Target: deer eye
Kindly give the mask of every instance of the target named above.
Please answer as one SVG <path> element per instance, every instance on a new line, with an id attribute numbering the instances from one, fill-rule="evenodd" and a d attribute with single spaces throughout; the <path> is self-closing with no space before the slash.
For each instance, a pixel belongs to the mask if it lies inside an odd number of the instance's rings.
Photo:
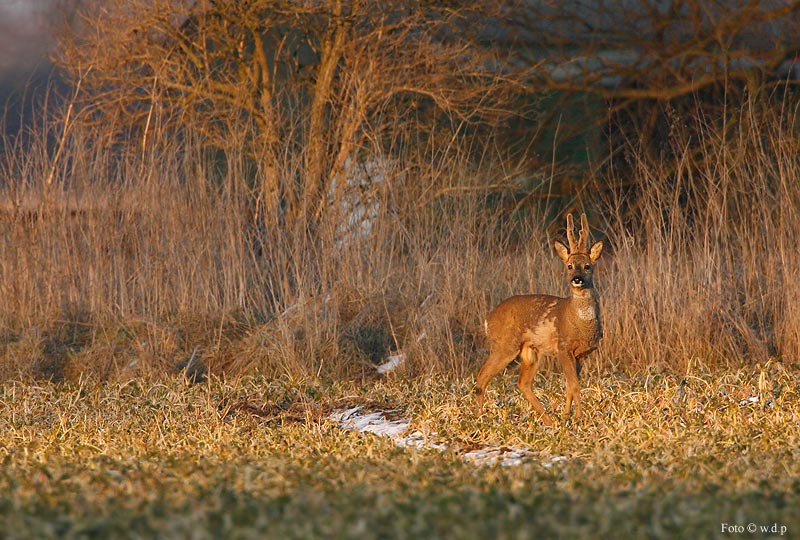
<path id="1" fill-rule="evenodd" d="M 587 263 L 584 267 L 584 270 L 588 271 L 589 269 L 590 271 L 591 266 L 588 264 Z"/>
<path id="2" fill-rule="evenodd" d="M 568 270 L 572 270 L 573 269 L 573 265 L 572 264 L 568 264 L 567 266 Z"/>

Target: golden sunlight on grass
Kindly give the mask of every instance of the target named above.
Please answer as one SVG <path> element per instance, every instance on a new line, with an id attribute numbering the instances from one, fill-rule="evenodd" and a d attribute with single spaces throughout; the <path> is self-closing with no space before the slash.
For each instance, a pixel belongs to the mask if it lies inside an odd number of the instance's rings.
<path id="1" fill-rule="evenodd" d="M 334 532 L 355 539 L 418 533 L 430 538 L 516 537 L 520 534 L 568 533 L 575 538 L 606 536 L 673 538 L 678 532 L 700 538 L 720 537 L 721 523 L 776 523 L 798 531 L 798 481 L 795 472 L 800 464 L 800 412 L 797 373 L 773 363 L 763 375 L 756 369 L 673 376 L 655 372 L 627 376 L 608 373 L 589 377 L 583 391 L 587 415 L 580 421 L 563 421 L 555 428 L 542 428 L 528 412 L 508 373 L 488 393 L 487 408 L 480 416 L 473 408 L 470 383 L 437 378 L 359 385 L 350 383 L 324 384 L 304 379 L 247 379 L 190 386 L 180 379 L 103 385 L 6 382 L 0 391 L 0 450 L 4 464 L 0 478 L 0 504 L 5 538 L 136 537 L 254 537 L 315 538 Z M 412 420 L 412 427 L 447 445 L 446 450 L 399 448 L 385 437 L 342 430 L 329 416 L 331 410 L 357 405 L 374 410 L 399 409 Z M 477 466 L 460 459 L 465 450 L 488 445 L 524 446 L 543 455 L 561 455 L 567 459 L 546 467 L 533 458 L 516 467 Z M 538 377 L 536 391 L 555 407 L 564 396 L 558 376 Z"/>
<path id="2" fill-rule="evenodd" d="M 0 539 L 97 538 L 448 539 L 747 538 L 800 536 L 800 299 L 796 264 L 800 234 L 800 136 L 796 79 L 736 78 L 730 71 L 729 40 L 713 25 L 699 34 L 726 76 L 686 94 L 645 98 L 647 79 L 661 80 L 657 69 L 703 69 L 678 46 L 676 64 L 648 61 L 647 78 L 618 85 L 642 100 L 563 93 L 541 86 L 549 61 L 520 62 L 475 22 L 504 20 L 509 12 L 491 2 L 398 2 L 386 14 L 371 2 L 123 2 L 84 2 L 62 37 L 61 61 L 74 77 L 62 101 L 53 94 L 30 130 L 0 138 Z M 567 238 L 564 215 L 587 215 L 588 245 L 602 241 L 602 258 L 587 257 L 599 299 L 542 328 L 566 335 L 565 324 L 590 328 L 558 343 L 558 352 L 593 349 L 601 320 L 604 338 L 584 364 L 580 388 L 583 418 L 564 417 L 565 386 L 559 362 L 545 358 L 532 388 L 556 426 L 545 428 L 518 391 L 516 363 L 490 381 L 482 410 L 475 408 L 475 373 L 489 355 L 486 330 L 536 322 L 523 309 L 484 327 L 491 309 L 516 294 L 564 295 L 569 283 L 553 245 Z M 341 415 L 355 410 L 408 423 L 406 440 L 351 430 Z M 784 13 L 747 2 L 761 26 Z M 504 361 L 533 333 L 508 335 Z M 674 7 L 673 14 L 692 13 L 685 25 L 707 17 L 706 11 Z M 651 1 L 659 35 L 667 28 Z"/>

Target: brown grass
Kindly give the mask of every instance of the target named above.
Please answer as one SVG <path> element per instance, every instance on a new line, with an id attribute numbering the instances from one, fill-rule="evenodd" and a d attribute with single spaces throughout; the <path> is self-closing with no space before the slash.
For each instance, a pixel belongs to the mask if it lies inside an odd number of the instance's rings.
<path id="1" fill-rule="evenodd" d="M 654 368 L 684 372 L 694 367 L 749 364 L 776 356 L 792 363 L 800 350 L 800 314 L 793 259 L 800 231 L 799 140 L 794 124 L 780 121 L 777 112 L 745 105 L 736 129 L 724 136 L 714 128 L 699 126 L 703 144 L 687 147 L 678 133 L 672 142 L 677 150 L 657 164 L 637 162 L 610 179 L 629 187 L 558 203 L 537 203 L 538 197 L 514 198 L 519 191 L 542 192 L 493 149 L 494 141 L 461 137 L 448 147 L 388 156 L 377 150 L 364 153 L 368 174 L 384 179 L 344 192 L 342 205 L 362 205 L 371 215 L 368 232 L 346 212 L 333 212 L 312 231 L 281 228 L 280 216 L 264 216 L 253 198 L 260 172 L 245 156 L 230 152 L 223 160 L 191 140 L 160 140 L 146 155 L 122 148 L 106 148 L 78 128 L 65 134 L 63 152 L 54 158 L 46 150 L 47 130 L 37 142 L 9 151 L 0 174 L 4 204 L 0 218 L 0 370 L 5 378 L 23 374 L 60 378 L 120 379 L 173 372 L 192 362 L 214 372 L 364 377 L 394 348 L 408 353 L 407 374 L 445 373 L 465 378 L 483 361 L 482 318 L 493 305 L 514 292 L 562 293 L 565 286 L 550 243 L 563 235 L 562 204 L 588 209 L 594 233 L 608 243 L 598 273 L 606 337 L 588 369 L 635 370 Z M 302 174 L 302 157 L 287 156 L 277 169 L 282 174 Z"/>

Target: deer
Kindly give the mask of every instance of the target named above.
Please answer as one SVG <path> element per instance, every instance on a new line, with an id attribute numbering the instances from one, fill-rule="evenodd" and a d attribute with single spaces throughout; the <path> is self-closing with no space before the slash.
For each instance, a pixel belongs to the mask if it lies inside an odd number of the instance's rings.
<path id="1" fill-rule="evenodd" d="M 593 283 L 594 266 L 603 251 L 603 244 L 600 240 L 589 247 L 589 230 L 586 214 L 581 214 L 581 228 L 576 241 L 572 213 L 566 216 L 568 247 L 558 240 L 554 241 L 554 250 L 565 266 L 571 296 L 565 298 L 542 294 L 514 295 L 501 302 L 486 317 L 484 326 L 490 351 L 487 359 L 477 374 L 475 394 L 479 410 L 483 409 L 486 388 L 491 379 L 519 356 L 520 368 L 517 386 L 545 426 L 553 427 L 554 423 L 532 391 L 532 384 L 542 355 L 558 357 L 566 380 L 566 403 L 564 416 L 568 418 L 574 401 L 574 419 L 582 418 L 579 381 L 582 363 L 597 347 L 602 337 L 599 298 Z"/>

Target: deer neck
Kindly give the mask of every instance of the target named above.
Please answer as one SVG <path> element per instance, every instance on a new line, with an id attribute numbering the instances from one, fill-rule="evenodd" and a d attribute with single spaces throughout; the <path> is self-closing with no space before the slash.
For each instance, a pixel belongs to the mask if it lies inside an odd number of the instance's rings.
<path id="1" fill-rule="evenodd" d="M 592 288 L 588 289 L 584 289 L 579 291 L 573 290 L 568 300 L 570 310 L 577 315 L 580 320 L 587 322 L 596 321 L 599 317 L 599 300 L 596 291 Z"/>

